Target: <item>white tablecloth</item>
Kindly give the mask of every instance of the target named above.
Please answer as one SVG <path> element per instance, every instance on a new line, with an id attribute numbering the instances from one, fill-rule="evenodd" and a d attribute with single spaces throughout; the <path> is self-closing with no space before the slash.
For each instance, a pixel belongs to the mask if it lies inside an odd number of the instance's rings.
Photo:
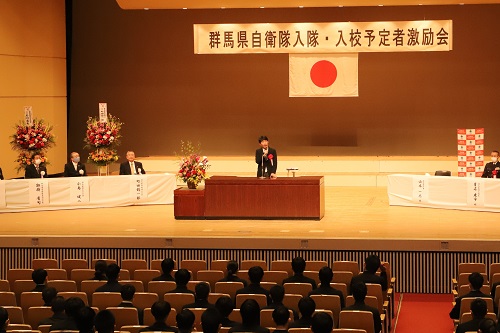
<path id="1" fill-rule="evenodd" d="M 22 179 L 1 181 L 0 190 L 0 213 L 12 212 L 69 209 L 110 207 L 136 205 L 167 204 L 173 204 L 173 192 L 176 187 L 175 174 L 149 174 L 140 176 L 113 176 L 66 178 L 50 178 L 44 179 L 48 186 L 48 201 L 43 205 L 38 205 L 31 200 L 30 189 L 30 183 L 40 181 L 33 179 Z M 71 197 L 70 183 L 76 179 L 88 181 L 88 198 L 83 202 L 75 202 Z M 140 177 L 143 182 L 143 196 L 139 199 L 134 189 L 135 184 Z"/>
<path id="2" fill-rule="evenodd" d="M 492 179 L 457 177 L 427 176 L 396 174 L 388 176 L 388 193 L 390 205 L 410 206 L 479 211 L 500 212 L 500 179 Z"/>

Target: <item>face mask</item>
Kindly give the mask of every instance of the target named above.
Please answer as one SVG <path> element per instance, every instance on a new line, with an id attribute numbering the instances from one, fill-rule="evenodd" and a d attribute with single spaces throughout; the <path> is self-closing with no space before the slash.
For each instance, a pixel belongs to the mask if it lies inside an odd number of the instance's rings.
<path id="1" fill-rule="evenodd" d="M 76 163 L 79 163 L 80 161 L 80 157 L 76 157 L 74 159 L 73 157 L 73 161 Z"/>
<path id="2" fill-rule="evenodd" d="M 41 164 L 41 159 L 37 159 L 33 162 L 37 165 Z"/>
<path id="3" fill-rule="evenodd" d="M 491 157 L 491 161 L 494 163 L 496 163 L 498 161 L 498 157 Z"/>

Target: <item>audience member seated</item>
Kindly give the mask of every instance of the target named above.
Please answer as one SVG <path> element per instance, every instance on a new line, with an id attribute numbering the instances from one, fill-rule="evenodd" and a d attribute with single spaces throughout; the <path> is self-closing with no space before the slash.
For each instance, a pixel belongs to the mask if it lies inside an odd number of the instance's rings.
<path id="1" fill-rule="evenodd" d="M 232 300 L 229 296 L 221 296 L 223 297 L 219 297 L 215 304 L 215 307 L 220 315 L 220 320 L 219 320 L 222 327 L 233 327 L 238 323 L 234 321 L 233 321 L 228 318 L 229 316 L 232 312 L 234 308 L 234 304 Z M 214 312 L 210 312 L 208 313 L 212 313 Z"/>
<path id="2" fill-rule="evenodd" d="M 313 316 L 312 321 L 311 329 L 313 333 L 328 333 L 332 332 L 333 327 L 334 323 L 332 317 L 328 314 L 324 312 L 318 312 Z"/>
<path id="3" fill-rule="evenodd" d="M 216 333 L 218 332 L 220 327 L 221 327 L 221 317 L 219 313 L 216 309 L 211 308 L 204 311 L 201 317 L 201 321 L 202 329 L 203 333 Z"/>
<path id="4" fill-rule="evenodd" d="M 492 320 L 492 319 L 486 318 L 488 319 L 483 319 L 479 325 L 479 327 L 478 332 L 483 333 L 497 333 L 498 331 L 496 327 L 495 321 Z"/>
<path id="5" fill-rule="evenodd" d="M 65 313 L 64 314 L 65 308 L 65 301 L 63 297 L 61 296 L 56 296 L 52 302 L 51 307 L 53 314 L 51 317 L 43 319 L 39 322 L 39 325 L 54 325 L 55 323 L 63 321 L 67 319 L 67 317 Z M 50 288 L 45 288 L 48 289 Z"/>
<path id="6" fill-rule="evenodd" d="M 145 328 L 141 329 L 141 332 L 158 331 L 169 332 L 173 332 L 178 333 L 178 329 L 170 326 L 166 324 L 166 320 L 171 310 L 171 307 L 169 303 L 164 301 L 158 301 L 153 304 L 151 308 L 151 312 L 155 319 L 155 323 L 152 325 Z"/>
<path id="7" fill-rule="evenodd" d="M 365 266 L 363 273 L 353 277 L 351 281 L 351 291 L 354 284 L 360 281 L 365 282 L 363 283 L 380 284 L 383 291 L 387 290 L 388 285 L 387 284 L 387 275 L 385 266 L 382 265 L 379 257 L 375 255 L 369 255 L 365 260 L 364 266 Z M 382 270 L 380 276 L 376 275 L 378 269 Z"/>
<path id="8" fill-rule="evenodd" d="M 242 323 L 236 325 L 229 330 L 229 333 L 238 332 L 246 332 L 265 333 L 269 333 L 269 329 L 260 326 L 260 308 L 257 302 L 253 299 L 246 299 L 242 304 L 240 308 L 240 314 L 242 319 Z"/>
<path id="9" fill-rule="evenodd" d="M 46 270 L 42 269 L 37 269 L 32 272 L 32 279 L 36 286 L 33 290 L 30 291 L 34 292 L 41 292 L 46 288 L 47 276 L 48 275 Z"/>
<path id="10" fill-rule="evenodd" d="M 94 291 L 97 292 L 120 292 L 122 287 L 122 286 L 118 281 L 119 276 L 120 272 L 120 267 L 116 264 L 109 264 L 106 269 L 107 283 L 99 287 Z"/>
<path id="11" fill-rule="evenodd" d="M 143 309 L 141 309 L 133 305 L 133 300 L 136 290 L 134 286 L 130 284 L 126 284 L 121 287 L 120 293 L 122 298 L 122 302 L 117 306 L 120 307 L 127 307 L 136 308 L 138 312 L 138 320 L 140 325 L 143 325 L 143 313 L 144 313 Z"/>
<path id="12" fill-rule="evenodd" d="M 472 298 L 470 297 L 476 298 L 478 297 L 491 298 L 491 296 L 483 293 L 480 290 L 484 282 L 484 278 L 479 272 L 475 272 L 470 274 L 468 278 L 471 291 L 463 296 L 459 297 L 455 300 L 456 304 L 455 305 L 450 312 L 449 315 L 451 319 L 459 319 L 461 302 L 462 298 Z M 495 313 L 497 313 L 496 306 L 495 307 Z"/>
<path id="13" fill-rule="evenodd" d="M 217 282 L 242 282 L 245 288 L 248 286 L 248 282 L 245 280 L 238 277 L 237 274 L 239 267 L 237 262 L 233 260 L 232 260 L 228 262 L 227 267 L 227 275 L 222 279 Z"/>
<path id="14" fill-rule="evenodd" d="M 107 280 L 106 273 L 107 268 L 107 264 L 105 260 L 98 260 L 95 265 L 95 273 L 93 279 L 93 280 L 97 280 L 101 281 L 103 280 Z"/>
<path id="15" fill-rule="evenodd" d="M 344 308 L 343 310 L 348 310 L 367 311 L 372 312 L 373 316 L 374 326 L 374 331 L 377 333 L 381 331 L 382 327 L 380 316 L 378 309 L 366 305 L 364 301 L 367 294 L 367 289 L 366 284 L 362 281 L 356 281 L 351 287 L 351 292 L 354 298 L 355 302 L 353 305 Z"/>
<path id="16" fill-rule="evenodd" d="M 277 306 L 274 310 L 272 314 L 272 317 L 275 324 L 275 328 L 277 328 L 272 332 L 277 333 L 287 333 L 288 331 L 288 325 L 290 321 L 290 315 L 289 311 L 286 307 L 282 306 Z"/>
<path id="17" fill-rule="evenodd" d="M 161 263 L 162 274 L 159 276 L 152 279 L 152 281 L 174 281 L 174 279 L 171 274 L 175 266 L 175 264 L 174 260 L 170 258 L 165 258 Z"/>
<path id="18" fill-rule="evenodd" d="M 176 288 L 172 290 L 167 292 L 168 293 L 190 293 L 194 295 L 194 292 L 188 289 L 187 285 L 191 278 L 191 273 L 186 269 L 179 269 L 175 274 L 175 276 Z"/>
<path id="19" fill-rule="evenodd" d="M 264 309 L 276 309 L 277 307 L 284 306 L 283 301 L 285 293 L 284 287 L 280 285 L 273 285 L 275 286 L 271 287 L 270 292 L 271 303 L 265 307 L 261 308 Z M 293 320 L 298 320 L 299 318 L 298 313 L 294 310 L 292 308 L 293 316 Z"/>
<path id="20" fill-rule="evenodd" d="M 83 308 L 85 305 L 82 299 L 75 297 L 71 297 L 66 300 L 64 305 L 65 309 L 66 319 L 56 322 L 52 325 L 50 330 L 78 330 L 76 319 L 81 308 Z"/>
<path id="21" fill-rule="evenodd" d="M 487 305 L 485 300 L 479 298 L 474 300 L 471 304 L 470 308 L 473 318 L 472 320 L 458 325 L 456 329 L 456 333 L 464 333 L 470 331 L 478 331 L 480 322 L 484 319 L 487 313 Z"/>
<path id="22" fill-rule="evenodd" d="M 94 333 L 94 320 L 96 315 L 94 310 L 91 307 L 85 306 L 79 310 L 76 318 L 76 322 L 79 332 L 80 333 Z"/>
<path id="23" fill-rule="evenodd" d="M 260 286 L 260 283 L 263 277 L 264 273 L 263 269 L 259 266 L 254 266 L 249 269 L 248 274 L 250 282 L 248 286 L 243 288 L 236 291 L 236 295 L 243 294 L 262 294 L 266 295 L 267 299 L 267 304 L 271 304 L 271 300 L 268 291 Z"/>
<path id="24" fill-rule="evenodd" d="M 191 333 L 194 329 L 195 316 L 193 312 L 191 310 L 187 309 L 183 309 L 181 312 L 176 315 L 176 320 L 178 331 L 180 333 Z"/>
<path id="25" fill-rule="evenodd" d="M 114 332 L 115 324 L 115 318 L 112 312 L 108 310 L 102 310 L 96 314 L 94 321 L 94 326 L 97 333 L 112 333 Z"/>
<path id="26" fill-rule="evenodd" d="M 312 289 L 316 289 L 316 283 L 314 280 L 303 275 L 304 270 L 305 272 L 306 264 L 305 260 L 301 257 L 295 257 L 292 261 L 291 265 L 294 272 L 294 275 L 283 280 L 281 284 L 290 283 L 308 283 L 312 285 Z"/>
<path id="27" fill-rule="evenodd" d="M 193 303 L 187 304 L 182 307 L 185 308 L 213 308 L 216 306 L 215 305 L 208 302 L 208 298 L 210 291 L 210 287 L 208 283 L 204 282 L 199 282 L 195 287 L 195 302 Z"/>
<path id="28" fill-rule="evenodd" d="M 299 301 L 298 305 L 301 317 L 297 320 L 290 323 L 289 328 L 310 328 L 311 326 L 312 317 L 315 311 L 316 307 L 314 300 L 310 297 L 304 297 Z"/>
<path id="29" fill-rule="evenodd" d="M 333 278 L 333 272 L 331 268 L 327 266 L 321 268 L 319 272 L 320 286 L 316 289 L 312 290 L 309 294 L 309 296 L 314 295 L 336 295 L 340 297 L 341 309 L 345 307 L 344 295 L 343 295 L 342 291 L 332 288 L 330 284 Z"/>
<path id="30" fill-rule="evenodd" d="M 42 294 L 42 298 L 44 302 L 44 306 L 51 306 L 53 301 L 57 295 L 57 293 L 58 293 L 56 289 L 52 287 L 47 287 L 43 289 Z"/>
<path id="31" fill-rule="evenodd" d="M 7 326 L 9 325 L 9 319 L 7 310 L 1 306 L 0 307 L 0 333 L 6 333 Z"/>

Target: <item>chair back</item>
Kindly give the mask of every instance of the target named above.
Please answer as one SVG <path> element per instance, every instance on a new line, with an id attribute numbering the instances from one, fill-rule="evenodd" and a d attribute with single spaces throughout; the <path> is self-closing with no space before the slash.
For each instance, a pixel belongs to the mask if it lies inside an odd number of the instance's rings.
<path id="1" fill-rule="evenodd" d="M 192 276 L 191 279 L 194 280 L 198 280 L 197 276 L 197 272 L 201 270 L 207 270 L 207 262 L 204 260 L 182 260 L 180 266 L 182 268 L 191 271 Z"/>
<path id="2" fill-rule="evenodd" d="M 76 292 L 77 290 L 77 286 L 75 281 L 71 280 L 49 280 L 47 283 L 47 287 L 51 287 L 55 288 L 59 293 L 59 291 L 66 292 Z"/>
<path id="3" fill-rule="evenodd" d="M 142 259 L 123 259 L 121 262 L 121 266 L 119 266 L 123 269 L 127 269 L 130 273 L 130 277 L 131 279 L 135 279 L 134 273 L 137 269 L 141 269 L 143 270 L 148 269 L 148 265 L 146 261 Z"/>
<path id="4" fill-rule="evenodd" d="M 225 296 L 230 297 L 230 295 L 228 294 L 221 293 L 217 293 L 213 292 L 215 293 L 210 293 L 208 297 L 208 302 L 212 304 L 215 304 L 219 298 Z"/>
<path id="5" fill-rule="evenodd" d="M 49 333 L 50 331 L 50 329 L 52 325 L 40 325 L 39 327 L 38 325 L 38 330 L 42 333 Z"/>
<path id="6" fill-rule="evenodd" d="M 378 299 L 374 296 L 366 296 L 364 301 L 366 305 L 378 309 Z M 348 295 L 346 301 L 346 306 L 350 306 L 354 304 L 355 302 L 355 300 L 353 296 L 352 295 Z"/>
<path id="7" fill-rule="evenodd" d="M 41 320 L 51 317 L 53 314 L 51 307 L 45 306 L 36 306 L 28 308 L 27 313 L 27 317 L 26 315 L 25 322 L 30 325 L 31 325 L 31 327 L 36 329 Z"/>
<path id="8" fill-rule="evenodd" d="M 470 312 L 470 306 L 472 302 L 477 298 L 473 297 L 466 297 L 461 299 L 460 310 L 459 318 L 461 318 L 464 313 L 469 312 Z M 481 299 L 485 300 L 487 305 L 487 312 L 495 312 L 494 310 L 493 299 L 484 297 L 481 297 Z"/>
<path id="9" fill-rule="evenodd" d="M 304 276 L 314 280 L 318 286 L 320 283 L 319 276 L 319 272 L 317 271 L 312 271 L 306 270 L 308 271 L 304 271 L 303 274 Z"/>
<path id="10" fill-rule="evenodd" d="M 9 282 L 11 291 L 14 291 L 14 282 L 18 280 L 32 280 L 32 275 L 33 269 L 8 269 L 7 274 L 7 279 Z"/>
<path id="11" fill-rule="evenodd" d="M 14 292 L 6 291 L 0 291 L 0 306 L 17 306 L 17 302 L 16 297 Z"/>
<path id="12" fill-rule="evenodd" d="M 458 296 L 458 297 L 462 297 L 463 296 L 471 291 L 470 285 L 461 285 L 460 287 L 459 285 Z M 481 287 L 480 291 L 485 294 L 489 294 L 491 293 L 491 289 L 489 284 L 486 284 Z"/>
<path id="13" fill-rule="evenodd" d="M 163 297 L 165 293 L 176 288 L 176 283 L 173 281 L 150 281 L 148 284 L 148 292 L 155 293 L 158 295 L 159 299 L 163 299 Z"/>
<path id="14" fill-rule="evenodd" d="M 291 260 L 274 260 L 276 261 L 271 261 L 271 268 L 270 266 L 271 271 L 286 271 L 288 274 L 288 276 L 292 276 L 294 274 L 291 265 Z"/>
<path id="15" fill-rule="evenodd" d="M 355 276 L 359 275 L 360 271 L 360 268 L 358 262 L 354 261 L 334 261 L 332 265 L 332 270 L 335 271 L 348 271 L 352 273 L 354 277 Z"/>
<path id="16" fill-rule="evenodd" d="M 74 269 L 87 269 L 88 267 L 88 261 L 85 259 L 63 259 L 61 263 L 61 268 L 66 270 L 68 278 L 69 277 L 71 277 L 71 271 Z"/>
<path id="17" fill-rule="evenodd" d="M 300 300 L 303 296 L 299 294 L 285 294 L 283 301 L 283 305 L 287 306 L 286 307 L 295 311 L 298 313 L 299 311 L 298 304 Z"/>
<path id="18" fill-rule="evenodd" d="M 351 281 L 353 277 L 353 273 L 349 271 L 334 271 L 333 273 L 333 277 L 332 282 L 335 283 L 342 283 L 346 285 L 346 286 L 350 286 Z"/>
<path id="19" fill-rule="evenodd" d="M 471 273 L 462 273 L 460 274 L 459 274 L 457 282 L 458 282 L 458 287 L 469 284 L 469 280 L 468 279 Z M 482 274 L 484 280 L 483 284 L 489 284 L 488 279 L 488 275 L 485 273 L 481 273 L 481 276 Z"/>
<path id="20" fill-rule="evenodd" d="M 201 332 L 203 332 L 201 321 L 201 317 L 204 311 L 206 311 L 206 308 L 187 308 L 194 313 L 195 317 L 195 321 L 194 323 L 196 331 Z"/>
<path id="21" fill-rule="evenodd" d="M 0 291 L 11 291 L 10 284 L 8 280 L 0 280 Z"/>
<path id="22" fill-rule="evenodd" d="M 32 329 L 31 325 L 27 324 L 9 324 L 6 329 L 6 331 L 12 332 L 10 331 L 31 331 Z"/>
<path id="23" fill-rule="evenodd" d="M 120 293 L 114 292 L 95 292 L 92 296 L 92 306 L 95 307 L 99 308 L 99 310 L 104 310 L 108 308 L 109 307 L 116 307 L 122 302 L 122 298 Z"/>
<path id="24" fill-rule="evenodd" d="M 232 299 L 235 299 L 235 295 L 237 290 L 242 289 L 244 286 L 242 282 L 216 282 L 215 287 L 215 291 L 216 293 L 220 293 L 229 294 Z"/>
<path id="25" fill-rule="evenodd" d="M 314 271 L 319 274 L 319 270 L 324 267 L 327 266 L 329 266 L 327 262 L 325 261 L 306 261 L 306 270 L 309 271 Z"/>
<path id="26" fill-rule="evenodd" d="M 104 260 L 105 261 L 107 265 L 113 264 L 117 264 L 117 261 L 114 259 L 93 259 L 91 263 L 91 268 L 94 269 L 95 269 L 95 266 L 96 262 L 100 260 Z"/>
<path id="27" fill-rule="evenodd" d="M 369 333 L 374 333 L 374 326 L 373 313 L 366 311 L 346 311 L 344 310 L 340 312 L 339 319 L 339 328 L 345 328 L 362 329 Z"/>
<path id="28" fill-rule="evenodd" d="M 264 271 L 268 270 L 267 263 L 265 260 L 242 260 L 241 262 L 240 269 L 243 270 L 248 270 L 252 267 L 257 266 L 261 267 Z"/>
<path id="29" fill-rule="evenodd" d="M 121 327 L 121 331 L 125 332 L 134 333 L 138 333 L 143 329 L 149 327 L 145 325 L 125 325 Z"/>
<path id="30" fill-rule="evenodd" d="M 312 291 L 312 285 L 309 283 L 285 283 L 283 286 L 285 290 L 285 293 L 290 294 L 299 294 L 305 297 Z"/>
<path id="31" fill-rule="evenodd" d="M 148 292 L 148 283 L 154 279 L 155 278 L 161 275 L 161 272 L 158 270 L 140 269 L 138 269 L 134 271 L 134 279 L 142 282 L 146 292 L 147 290 Z"/>
<path id="32" fill-rule="evenodd" d="M 5 306 L 3 307 L 6 311 L 7 309 L 9 319 L 11 324 L 24 324 L 24 319 L 23 310 L 21 307 L 15 306 Z"/>
<path id="33" fill-rule="evenodd" d="M 166 293 L 164 296 L 164 301 L 168 302 L 171 306 L 173 309 L 174 307 L 179 314 L 182 310 L 182 307 L 187 304 L 194 303 L 195 299 L 193 294 L 185 293 Z"/>
<path id="34" fill-rule="evenodd" d="M 201 270 L 197 272 L 197 279 L 200 281 L 205 281 L 209 283 L 210 284 L 210 288 L 211 290 L 215 290 L 215 283 L 224 278 L 224 271 L 218 270 Z"/>
<path id="35" fill-rule="evenodd" d="M 144 325 L 150 326 L 155 323 L 155 319 L 151 312 L 151 308 L 145 308 L 144 311 Z M 172 308 L 168 316 L 166 321 L 167 325 L 172 326 L 176 326 L 176 318 L 177 312 L 175 308 Z"/>
<path id="36" fill-rule="evenodd" d="M 270 289 L 274 286 L 278 284 L 279 283 L 273 282 L 262 282 L 261 281 L 260 286 L 268 291 L 270 291 Z"/>
<path id="37" fill-rule="evenodd" d="M 227 270 L 227 265 L 229 262 L 229 260 L 212 260 L 210 264 L 210 270 L 215 270 L 222 271 L 225 273 Z"/>
<path id="38" fill-rule="evenodd" d="M 242 322 L 241 314 L 239 309 L 234 309 L 230 314 L 228 317 L 228 319 L 235 322 L 240 323 Z"/>
<path id="39" fill-rule="evenodd" d="M 49 281 L 52 280 L 67 280 L 68 278 L 68 274 L 66 270 L 61 268 L 48 268 L 46 269 L 45 269 L 47 273 L 47 278 Z"/>
<path id="40" fill-rule="evenodd" d="M 70 279 L 76 282 L 78 291 L 81 291 L 81 285 L 82 281 L 87 280 L 92 280 L 95 274 L 95 270 L 93 269 L 86 268 L 84 269 L 76 268 L 71 270 Z"/>
<path id="41" fill-rule="evenodd" d="M 458 268 L 458 274 L 467 273 L 469 274 L 474 272 L 485 273 L 486 273 L 486 265 L 483 263 L 459 263 Z"/>
<path id="42" fill-rule="evenodd" d="M 40 269 L 55 268 L 59 268 L 59 265 L 57 260 L 56 259 L 48 258 L 40 258 L 36 259 L 33 259 L 32 262 L 32 266 L 33 270 Z"/>
<path id="43" fill-rule="evenodd" d="M 338 327 L 339 320 L 339 316 L 341 309 L 341 303 L 340 296 L 336 295 L 311 295 L 311 297 L 315 302 L 317 310 L 321 309 L 328 310 L 332 311 L 334 322 L 334 327 Z"/>
<path id="44" fill-rule="evenodd" d="M 43 306 L 44 302 L 42 298 L 42 293 L 40 292 L 22 292 L 20 296 L 20 303 L 19 303 L 24 312 L 26 315 L 29 308 L 29 307 L 36 306 Z"/>
<path id="45" fill-rule="evenodd" d="M 312 332 L 311 328 L 291 328 L 287 331 L 290 333 L 312 333 Z"/>
<path id="46" fill-rule="evenodd" d="M 236 308 L 240 308 L 243 302 L 248 299 L 252 299 L 256 301 L 261 309 L 266 306 L 267 306 L 267 296 L 263 294 L 239 294 L 237 295 L 236 296 L 236 302 L 235 306 Z"/>
<path id="47" fill-rule="evenodd" d="M 489 277 L 490 283 L 493 279 L 494 274 L 500 273 L 500 263 L 492 263 L 490 266 L 489 275 Z"/>
<path id="48" fill-rule="evenodd" d="M 106 309 L 113 313 L 115 320 L 115 325 L 116 329 L 121 329 L 122 326 L 127 325 L 139 325 L 138 312 L 136 308 L 132 307 L 109 307 Z"/>
<path id="49" fill-rule="evenodd" d="M 152 305 L 160 299 L 156 293 L 142 292 L 136 292 L 133 299 L 133 305 L 141 309 L 148 308 L 152 307 Z"/>
<path id="50" fill-rule="evenodd" d="M 89 304 L 88 298 L 86 293 L 84 292 L 58 292 L 58 296 L 60 296 L 64 298 L 65 300 L 72 297 L 76 297 L 82 299 L 82 300 L 87 307 Z"/>
<path id="51" fill-rule="evenodd" d="M 120 284 L 124 285 L 127 284 L 135 286 L 136 292 L 144 292 L 144 286 L 142 282 L 143 281 L 133 280 L 120 280 Z"/>
<path id="52" fill-rule="evenodd" d="M 92 304 L 92 296 L 95 291 L 97 288 L 106 284 L 106 281 L 90 280 L 85 280 L 81 281 L 81 291 L 86 293 L 90 304 Z"/>
<path id="53" fill-rule="evenodd" d="M 281 284 L 283 280 L 289 277 L 288 272 L 286 271 L 264 271 L 264 275 L 262 281 L 265 282 L 273 282 L 277 284 Z"/>

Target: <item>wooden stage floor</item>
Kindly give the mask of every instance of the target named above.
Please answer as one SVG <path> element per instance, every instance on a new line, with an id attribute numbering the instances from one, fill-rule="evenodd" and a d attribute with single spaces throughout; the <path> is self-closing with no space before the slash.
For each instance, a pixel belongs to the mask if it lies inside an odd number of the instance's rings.
<path id="1" fill-rule="evenodd" d="M 498 251 L 500 243 L 500 214 L 496 213 L 389 206 L 386 187 L 326 187 L 326 216 L 320 221 L 244 220 L 175 220 L 173 216 L 173 205 L 141 206 L 110 208 L 0 214 L 1 247 L 29 247 L 35 244 L 41 247 L 101 247 L 104 240 L 108 247 L 133 248 L 162 248 L 167 247 L 188 248 L 293 249 L 381 250 L 436 251 Z"/>

